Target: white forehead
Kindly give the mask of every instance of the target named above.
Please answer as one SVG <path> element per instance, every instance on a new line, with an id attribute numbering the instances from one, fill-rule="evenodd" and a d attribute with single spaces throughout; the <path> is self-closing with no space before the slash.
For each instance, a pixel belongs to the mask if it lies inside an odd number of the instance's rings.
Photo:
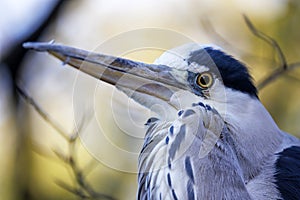
<path id="1" fill-rule="evenodd" d="M 155 60 L 154 64 L 166 65 L 173 68 L 185 70 L 189 68 L 190 71 L 193 71 L 193 63 L 189 67 L 187 60 L 190 56 L 191 52 L 208 47 L 213 47 L 211 48 L 221 50 L 221 48 L 215 45 L 209 44 L 205 45 L 201 45 L 196 43 L 189 43 L 184 45 L 183 45 L 169 50 L 163 53 L 160 57 Z M 206 71 L 208 67 L 196 65 L 198 66 L 195 66 L 195 70 L 199 71 Z"/>

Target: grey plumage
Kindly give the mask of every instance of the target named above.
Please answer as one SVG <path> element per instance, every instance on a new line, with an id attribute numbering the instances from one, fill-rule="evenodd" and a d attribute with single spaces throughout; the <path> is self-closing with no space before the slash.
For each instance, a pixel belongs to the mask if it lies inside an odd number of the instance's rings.
<path id="1" fill-rule="evenodd" d="M 221 117 L 215 114 L 204 107 L 196 106 L 186 110 L 180 117 L 172 123 L 167 125 L 165 122 L 158 121 L 154 122 L 148 130 L 146 135 L 147 139 L 144 141 L 152 141 L 145 144 L 140 155 L 139 164 L 139 180 L 140 184 L 138 199 L 169 199 L 251 199 L 247 192 L 246 187 L 242 178 L 242 170 L 236 165 L 237 159 L 233 143 L 225 124 L 219 122 Z M 218 138 L 216 143 L 210 152 L 207 152 L 207 156 L 201 157 L 203 144 L 204 139 L 214 138 Z M 210 123 L 217 123 L 219 129 L 222 129 L 220 137 L 215 135 L 211 129 L 217 129 L 216 127 L 212 127 Z M 209 121 L 205 124 L 200 118 L 207 117 L 212 117 L 214 121 Z M 164 141 L 167 137 L 171 137 L 169 145 Z M 172 135 L 169 129 L 173 126 L 175 130 Z M 194 131 L 196 126 L 199 130 Z"/>
<path id="2" fill-rule="evenodd" d="M 25 47 L 43 51 L 47 51 L 76 68 L 92 76 L 115 86 L 137 102 L 149 109 L 158 104 L 162 109 L 152 110 L 160 117 L 149 119 L 146 123 L 147 131 L 139 159 L 139 166 L 137 199 L 216 199 L 259 200 L 288 199 L 300 199 L 300 140 L 280 130 L 270 115 L 259 100 L 256 89 L 245 65 L 219 49 L 195 44 L 189 44 L 174 49 L 170 52 L 166 52 L 151 65 L 105 55 L 97 54 L 59 45 L 40 43 L 26 43 Z M 81 65 L 82 60 L 86 60 L 86 67 Z"/>
<path id="3" fill-rule="evenodd" d="M 210 48 L 193 51 L 187 57 L 187 65 L 194 61 L 200 66 L 205 66 L 212 70 L 218 69 L 226 88 L 223 102 L 218 99 L 210 99 L 212 95 L 206 97 L 195 83 L 191 83 L 193 92 L 199 96 L 205 96 L 200 102 L 191 103 L 194 107 L 180 111 L 180 115 L 168 126 L 166 122 L 157 122 L 152 126 L 157 128 L 148 129 L 146 137 L 155 137 L 151 140 L 164 140 L 163 136 L 171 137 L 167 131 L 161 132 L 161 126 L 165 123 L 166 128 L 176 126 L 186 126 L 185 137 L 181 137 L 180 142 L 172 140 L 166 144 L 162 142 L 153 149 L 149 146 L 145 145 L 140 156 L 139 165 L 139 183 L 142 183 L 143 176 L 148 176 L 148 180 L 155 179 L 155 187 L 148 187 L 140 188 L 137 199 L 159 199 L 162 195 L 164 199 L 260 199 L 264 200 L 300 198 L 300 188 L 295 189 L 300 183 L 300 165 L 296 163 L 286 163 L 286 159 L 280 159 L 280 152 L 293 145 L 300 146 L 299 140 L 279 130 L 274 122 L 257 97 L 257 92 L 245 67 L 236 60 L 220 51 Z M 288 176 L 278 166 L 283 163 L 287 165 L 291 164 L 296 166 L 291 170 L 284 170 L 289 172 Z M 155 159 L 164 160 L 159 170 L 150 169 Z M 283 185 L 279 179 L 284 179 L 285 183 L 292 185 L 288 187 Z M 176 159 L 168 159 L 168 156 L 173 155 L 175 150 Z M 143 174 L 145 169 L 154 172 L 150 174 Z M 300 159 L 293 154 L 293 159 L 300 163 Z M 167 177 L 167 179 L 161 178 L 161 182 L 157 181 L 156 177 Z M 146 157 L 143 152 L 152 152 Z M 168 61 L 172 66 L 172 60 L 168 56 Z M 190 123 L 183 118 L 190 117 Z M 176 137 L 182 132 L 175 132 Z M 156 138 L 158 131 L 160 139 Z M 167 151 L 173 147 L 174 151 Z M 196 126 L 191 123 L 198 122 Z M 293 174 L 297 177 L 291 179 Z M 201 102 L 207 102 L 206 106 Z M 167 183 L 172 181 L 172 185 Z M 196 79 L 192 78 L 190 82 Z M 147 162 L 148 158 L 152 160 Z M 143 195 L 148 192 L 147 196 Z"/>

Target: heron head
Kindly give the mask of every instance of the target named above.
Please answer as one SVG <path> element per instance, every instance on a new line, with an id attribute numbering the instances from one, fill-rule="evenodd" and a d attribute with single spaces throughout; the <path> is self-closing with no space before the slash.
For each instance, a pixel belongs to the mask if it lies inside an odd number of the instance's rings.
<path id="1" fill-rule="evenodd" d="M 134 62 L 138 67 L 130 70 L 139 77 L 142 73 L 146 81 L 135 84 L 136 90 L 126 87 L 118 86 L 122 81 L 122 77 L 117 84 L 117 87 L 125 92 L 129 96 L 150 109 L 154 107 L 158 104 L 164 108 L 164 112 L 168 112 L 177 111 L 196 104 L 200 102 L 215 107 L 218 112 L 225 115 L 228 105 L 237 106 L 244 106 L 249 99 L 258 100 L 257 92 L 247 68 L 244 64 L 224 52 L 218 47 L 214 46 L 202 45 L 191 43 L 167 51 L 155 60 L 154 64 L 137 64 Z M 137 68 L 142 69 L 140 74 L 133 72 Z M 144 87 L 145 91 L 138 90 Z M 125 78 L 129 74 L 124 74 Z M 161 112 L 160 108 L 157 112 Z M 131 80 L 134 81 L 136 77 Z"/>
<path id="2" fill-rule="evenodd" d="M 258 100 L 257 90 L 253 83 L 252 78 L 249 73 L 247 67 L 242 63 L 231 56 L 223 52 L 220 48 L 215 46 L 201 45 L 193 43 L 181 46 L 168 51 L 167 51 L 156 60 L 154 64 L 171 67 L 171 73 L 176 81 L 185 86 L 184 91 L 175 92 L 174 96 L 184 93 L 184 94 L 180 96 L 185 96 L 184 102 L 180 102 L 182 106 L 190 106 L 195 103 L 200 102 L 206 103 L 215 107 L 221 113 L 226 111 L 226 105 L 245 105 L 246 100 Z"/>
<path id="3" fill-rule="evenodd" d="M 240 105 L 246 99 L 258 99 L 256 89 L 246 67 L 241 62 L 226 54 L 217 47 L 199 45 L 194 43 L 181 46 L 165 52 L 152 64 L 148 64 L 117 57 L 85 51 L 60 45 L 44 43 L 25 43 L 24 47 L 42 51 L 47 51 L 68 64 L 96 78 L 113 85 L 127 94 L 131 98 L 160 115 L 162 110 L 166 113 L 176 112 L 181 109 L 191 106 L 196 103 L 202 102 L 214 106 L 221 114 L 226 109 L 225 107 L 228 103 L 232 104 L 236 103 Z"/>

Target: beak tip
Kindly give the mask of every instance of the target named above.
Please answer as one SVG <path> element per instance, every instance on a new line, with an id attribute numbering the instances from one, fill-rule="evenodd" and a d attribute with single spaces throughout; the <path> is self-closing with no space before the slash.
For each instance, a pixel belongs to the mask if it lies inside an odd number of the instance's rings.
<path id="1" fill-rule="evenodd" d="M 31 42 L 26 42 L 22 44 L 22 47 L 26 49 L 31 49 L 33 45 L 33 43 Z"/>
<path id="2" fill-rule="evenodd" d="M 26 42 L 22 44 L 22 47 L 26 49 L 32 49 L 38 51 L 46 51 L 50 49 L 48 48 L 56 42 L 53 40 L 52 40 L 48 42 Z"/>

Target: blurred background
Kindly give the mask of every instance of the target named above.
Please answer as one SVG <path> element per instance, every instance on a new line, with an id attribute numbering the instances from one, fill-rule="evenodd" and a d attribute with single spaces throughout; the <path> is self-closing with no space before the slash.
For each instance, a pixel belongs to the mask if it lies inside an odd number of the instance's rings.
<path id="1" fill-rule="evenodd" d="M 300 62 L 300 51 L 299 47 L 300 37 L 300 2 L 296 0 L 271 0 L 259 1 L 233 0 L 227 1 L 209 0 L 150 0 L 93 0 L 77 1 L 41 0 L 0 0 L 0 7 L 0 149 L 0 199 L 6 200 L 13 199 L 79 199 L 90 193 L 82 190 L 82 186 L 76 178 L 84 181 L 89 184 L 87 188 L 116 199 L 135 199 L 137 184 L 137 156 L 142 144 L 144 121 L 152 114 L 126 97 L 126 96 L 107 85 L 79 73 L 48 55 L 22 49 L 22 43 L 26 41 L 52 41 L 92 51 L 102 52 L 150 63 L 165 50 L 187 41 L 216 44 L 248 65 L 256 83 L 260 81 L 279 66 L 279 61 L 276 57 L 274 49 L 251 33 L 241 15 L 246 14 L 259 30 L 274 38 L 280 45 L 289 63 Z M 300 69 L 296 69 L 281 76 L 260 91 L 259 97 L 280 128 L 300 138 Z M 24 89 L 44 111 L 50 119 L 46 120 L 17 92 L 16 85 Z M 69 141 L 51 125 L 50 121 L 56 123 L 66 136 L 72 136 L 72 131 L 83 125 L 80 137 L 75 142 Z M 176 35 L 167 39 L 159 34 L 162 29 L 162 34 Z M 159 48 L 154 48 L 151 44 L 159 44 Z M 143 50 L 140 44 L 147 44 Z"/>

